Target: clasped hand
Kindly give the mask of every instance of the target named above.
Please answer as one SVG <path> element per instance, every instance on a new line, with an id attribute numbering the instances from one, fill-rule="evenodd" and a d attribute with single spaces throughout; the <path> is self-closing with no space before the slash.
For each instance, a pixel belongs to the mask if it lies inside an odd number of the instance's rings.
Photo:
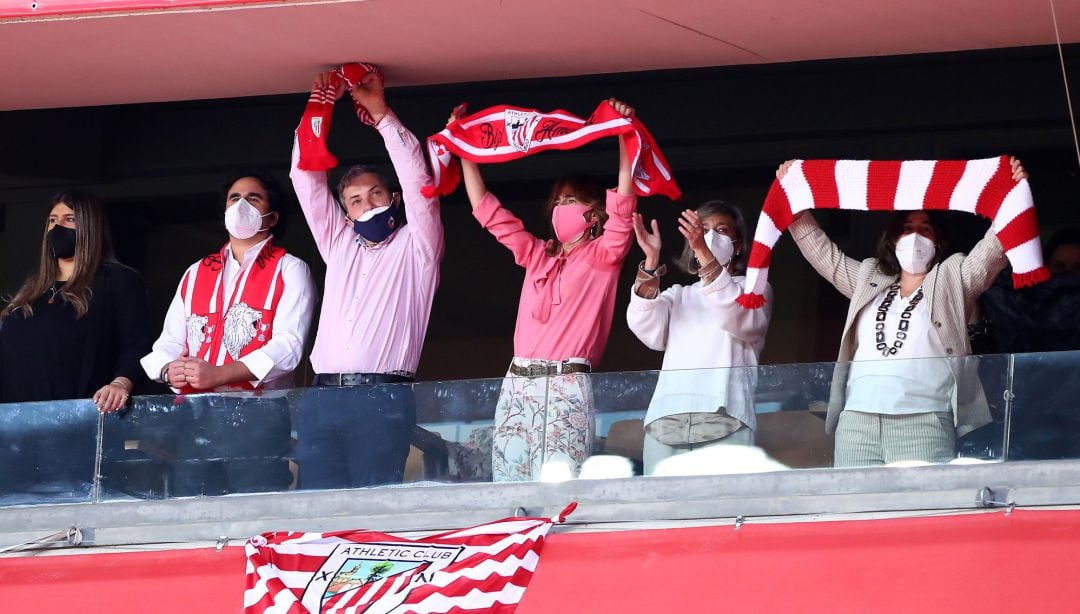
<path id="1" fill-rule="evenodd" d="M 189 357 L 185 353 L 182 357 L 169 363 L 164 370 L 164 379 L 166 383 L 175 389 L 180 389 L 189 386 L 197 390 L 208 390 L 224 384 L 219 376 L 220 368 L 209 363 L 203 359 Z"/>

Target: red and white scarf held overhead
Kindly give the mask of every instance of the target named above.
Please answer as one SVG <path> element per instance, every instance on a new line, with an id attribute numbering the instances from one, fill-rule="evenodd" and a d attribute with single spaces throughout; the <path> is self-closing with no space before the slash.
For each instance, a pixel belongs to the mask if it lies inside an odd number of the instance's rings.
<path id="1" fill-rule="evenodd" d="M 767 196 L 756 230 L 747 270 L 746 291 L 737 301 L 745 308 L 757 308 L 765 303 L 764 294 L 773 246 L 798 212 L 810 209 L 829 209 L 883 211 L 944 210 L 972 213 L 988 218 L 1012 266 L 1014 287 L 1019 288 L 1036 284 L 1050 277 L 1043 262 L 1031 190 L 1027 180 L 1013 181 L 1009 157 L 1000 157 L 966 161 L 902 161 L 796 160 L 782 179 L 774 181 Z"/>
<path id="2" fill-rule="evenodd" d="M 339 160 L 328 151 L 327 142 L 335 101 L 335 91 L 343 82 L 349 90 L 361 83 L 366 74 L 372 73 L 382 78 L 382 73 L 376 66 L 366 63 L 352 63 L 346 64 L 331 72 L 328 82 L 324 87 L 313 89 L 306 106 L 304 114 L 296 131 L 300 153 L 298 167 L 303 170 L 314 171 L 330 170 L 337 166 Z M 374 125 L 375 121 L 367 110 L 354 100 L 353 105 L 359 119 L 367 125 Z"/>
<path id="3" fill-rule="evenodd" d="M 427 146 L 436 185 L 424 189 L 425 196 L 446 195 L 453 191 L 460 181 L 460 164 L 454 155 L 479 163 L 497 163 L 510 161 L 547 150 L 569 150 L 577 148 L 600 138 L 625 134 L 628 154 L 632 162 L 634 191 L 640 196 L 663 195 L 675 200 L 682 196 L 668 164 L 652 136 L 638 118 L 625 118 L 608 102 L 604 100 L 587 120 L 562 110 L 545 113 L 535 110 L 503 105 L 493 106 L 453 122 L 440 132 L 428 138 Z"/>

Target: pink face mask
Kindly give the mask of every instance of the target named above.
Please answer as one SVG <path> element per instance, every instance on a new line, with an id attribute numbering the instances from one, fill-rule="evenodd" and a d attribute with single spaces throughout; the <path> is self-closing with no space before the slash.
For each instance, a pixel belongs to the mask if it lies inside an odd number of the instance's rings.
<path id="1" fill-rule="evenodd" d="M 587 205 L 559 205 L 555 207 L 552 216 L 552 222 L 557 239 L 562 243 L 574 243 L 583 237 L 586 230 L 591 224 L 585 220 L 585 214 L 593 209 Z"/>

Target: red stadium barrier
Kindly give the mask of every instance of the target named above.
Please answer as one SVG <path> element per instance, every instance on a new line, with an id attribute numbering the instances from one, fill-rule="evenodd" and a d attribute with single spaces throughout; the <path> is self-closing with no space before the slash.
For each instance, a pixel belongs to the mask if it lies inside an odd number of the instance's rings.
<path id="1" fill-rule="evenodd" d="M 1018 511 L 1006 516 L 1005 512 L 881 520 L 758 524 L 752 520 L 737 530 L 730 526 L 550 535 L 537 569 L 517 614 L 548 614 L 552 612 L 624 613 L 711 612 L 948 612 L 1073 612 L 1080 598 L 1080 511 Z M 0 582 L 4 611 L 111 613 L 240 612 L 242 605 L 245 560 L 242 548 L 233 546 L 222 550 L 204 549 L 0 559 Z"/>

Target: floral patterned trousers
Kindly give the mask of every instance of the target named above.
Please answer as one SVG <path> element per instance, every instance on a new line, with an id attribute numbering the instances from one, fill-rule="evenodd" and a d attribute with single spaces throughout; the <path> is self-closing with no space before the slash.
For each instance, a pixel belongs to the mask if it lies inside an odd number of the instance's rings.
<path id="1" fill-rule="evenodd" d="M 560 462 L 569 467 L 571 475 L 576 476 L 583 462 L 592 453 L 594 438 L 594 411 L 592 391 L 587 373 L 575 373 L 542 377 L 525 377 L 513 376 L 508 373 L 502 384 L 495 412 L 492 446 L 492 468 L 494 481 L 529 481 L 539 479 L 541 467 L 546 463 Z"/>

